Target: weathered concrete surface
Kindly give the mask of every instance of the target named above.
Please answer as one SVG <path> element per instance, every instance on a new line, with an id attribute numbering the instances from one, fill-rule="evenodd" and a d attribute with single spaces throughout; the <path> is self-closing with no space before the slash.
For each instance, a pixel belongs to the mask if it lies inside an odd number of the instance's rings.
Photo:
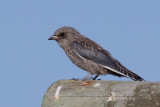
<path id="1" fill-rule="evenodd" d="M 43 98 L 42 105 L 42 107 L 160 107 L 160 83 L 158 82 L 136 82 L 132 81 L 128 82 L 122 81 L 104 81 L 100 80 L 92 81 L 90 85 L 83 86 L 79 85 L 83 82 L 80 82 L 72 80 L 60 80 L 50 86 L 45 94 Z"/>

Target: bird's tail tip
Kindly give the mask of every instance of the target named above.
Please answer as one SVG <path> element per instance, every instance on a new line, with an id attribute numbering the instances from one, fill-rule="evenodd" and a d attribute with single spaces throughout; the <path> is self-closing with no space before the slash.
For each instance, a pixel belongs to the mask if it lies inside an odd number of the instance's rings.
<path id="1" fill-rule="evenodd" d="M 137 75 L 131 78 L 131 79 L 135 81 L 146 81 L 144 79 Z"/>

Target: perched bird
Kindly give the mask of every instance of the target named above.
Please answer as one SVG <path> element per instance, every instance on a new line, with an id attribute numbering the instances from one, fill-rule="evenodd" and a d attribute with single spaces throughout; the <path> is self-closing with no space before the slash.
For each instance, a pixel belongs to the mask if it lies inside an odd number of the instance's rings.
<path id="1" fill-rule="evenodd" d="M 97 75 L 92 79 L 94 80 L 100 75 L 112 74 L 113 75 L 120 77 L 126 77 L 131 78 L 131 79 L 136 81 L 140 81 L 145 80 L 141 78 L 141 77 L 134 73 L 129 70 L 120 63 L 120 62 L 113 58 L 109 52 L 101 47 L 100 45 L 86 37 L 82 35 L 75 29 L 71 27 L 62 27 L 55 31 L 55 33 L 47 40 L 56 40 L 60 46 L 62 48 L 63 48 L 66 54 L 70 59 L 73 63 L 82 69 L 88 71 L 88 74 L 83 80 L 89 79 L 89 76 L 92 75 Z"/>

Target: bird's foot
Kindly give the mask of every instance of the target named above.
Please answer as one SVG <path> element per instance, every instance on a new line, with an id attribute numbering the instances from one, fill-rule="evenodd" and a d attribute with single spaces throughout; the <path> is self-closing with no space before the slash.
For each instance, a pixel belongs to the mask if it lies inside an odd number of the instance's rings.
<path id="1" fill-rule="evenodd" d="M 92 77 L 87 77 L 89 78 L 83 78 L 81 79 L 77 78 L 73 78 L 70 80 L 81 81 L 87 81 L 92 80 Z"/>
<path id="2" fill-rule="evenodd" d="M 79 81 L 80 82 L 80 86 L 87 86 L 91 84 L 92 83 L 93 83 L 92 79 L 93 81 L 93 77 L 85 76 L 87 77 L 84 77 L 81 79 L 76 78 L 72 78 L 72 80 Z"/>
<path id="3" fill-rule="evenodd" d="M 70 80 L 81 81 L 81 79 L 77 78 L 73 78 Z"/>
<path id="4" fill-rule="evenodd" d="M 98 74 L 94 77 L 90 77 L 90 74 L 88 74 L 88 75 L 84 77 L 81 79 L 76 78 L 72 78 L 72 80 L 79 81 L 85 81 L 96 80 L 99 75 Z M 102 79 L 97 79 L 100 80 Z"/>

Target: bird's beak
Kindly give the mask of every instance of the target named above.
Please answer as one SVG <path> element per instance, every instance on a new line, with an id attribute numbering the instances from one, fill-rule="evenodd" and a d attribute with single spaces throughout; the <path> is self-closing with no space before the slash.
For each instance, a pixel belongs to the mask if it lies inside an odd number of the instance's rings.
<path id="1" fill-rule="evenodd" d="M 56 40 L 60 39 L 60 37 L 53 35 L 47 39 L 50 40 Z"/>

